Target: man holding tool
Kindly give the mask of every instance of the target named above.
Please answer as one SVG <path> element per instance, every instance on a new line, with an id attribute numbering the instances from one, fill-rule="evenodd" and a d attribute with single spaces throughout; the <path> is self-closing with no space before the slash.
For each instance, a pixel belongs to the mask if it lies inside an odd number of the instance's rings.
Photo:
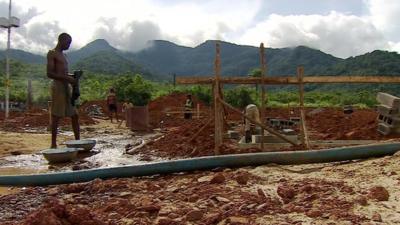
<path id="1" fill-rule="evenodd" d="M 53 80 L 51 86 L 51 98 L 52 102 L 51 107 L 51 132 L 52 136 L 51 143 L 51 148 L 57 148 L 57 129 L 60 118 L 67 117 L 71 118 L 74 135 L 76 140 L 80 140 L 80 131 L 78 114 L 72 101 L 71 85 L 77 84 L 77 79 L 73 78 L 73 74 L 68 74 L 68 63 L 63 51 L 69 49 L 72 39 L 70 35 L 66 33 L 63 33 L 58 36 L 58 42 L 55 48 L 49 51 L 47 55 L 47 76 Z"/>

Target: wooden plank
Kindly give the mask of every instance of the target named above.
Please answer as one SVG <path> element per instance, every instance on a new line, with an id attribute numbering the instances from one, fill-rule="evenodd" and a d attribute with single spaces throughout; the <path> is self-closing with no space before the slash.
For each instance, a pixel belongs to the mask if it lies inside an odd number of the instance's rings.
<path id="1" fill-rule="evenodd" d="M 295 143 L 276 131 L 268 127 L 263 124 L 259 123 L 253 119 L 246 115 L 242 112 L 224 101 L 220 99 L 219 98 L 219 102 L 220 102 L 228 108 L 229 108 L 235 112 L 238 113 L 243 116 L 250 121 L 255 124 L 266 130 L 272 134 L 285 141 L 293 145 L 293 146 L 297 146 L 297 143 Z"/>
<path id="2" fill-rule="evenodd" d="M 200 114 L 201 113 L 206 113 L 203 111 L 165 111 L 162 113 L 169 114 L 180 114 L 189 113 L 196 114 L 196 116 Z"/>
<path id="3" fill-rule="evenodd" d="M 193 135 L 192 136 L 187 142 L 188 143 L 192 142 L 193 140 L 197 138 L 200 133 L 215 119 L 212 116 L 197 132 Z"/>
<path id="4" fill-rule="evenodd" d="M 215 126 L 214 137 L 215 145 L 214 152 L 215 156 L 220 154 L 220 150 L 219 149 L 222 144 L 223 140 L 223 119 L 221 116 L 222 110 L 221 105 L 218 99 L 220 99 L 220 85 L 219 81 L 220 77 L 220 44 L 217 40 L 216 45 L 216 54 L 214 66 L 215 80 L 215 85 L 213 89 L 214 91 L 214 112 Z"/>
<path id="5" fill-rule="evenodd" d="M 300 123 L 301 139 L 302 145 L 309 149 L 310 147 L 307 130 L 306 127 L 306 121 L 304 109 L 304 85 L 303 81 L 304 75 L 304 69 L 302 66 L 297 68 L 297 76 L 299 83 L 299 92 L 300 112 Z"/>
<path id="6" fill-rule="evenodd" d="M 303 79 L 303 83 L 321 83 L 325 84 L 334 83 L 400 83 L 400 76 L 381 76 L 377 75 L 371 76 L 360 76 L 305 76 Z M 264 77 L 263 82 L 267 85 L 281 85 L 286 84 L 299 85 L 298 78 L 294 76 L 276 76 L 274 77 Z M 262 83 L 262 79 L 255 77 L 221 77 L 219 80 L 220 83 L 229 84 L 258 84 Z M 214 82 L 214 78 L 210 77 L 177 77 L 177 84 L 210 84 Z"/>

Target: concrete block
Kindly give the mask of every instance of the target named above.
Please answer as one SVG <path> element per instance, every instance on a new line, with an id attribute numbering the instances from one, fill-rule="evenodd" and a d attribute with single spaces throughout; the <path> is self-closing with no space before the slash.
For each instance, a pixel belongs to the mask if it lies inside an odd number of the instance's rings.
<path id="1" fill-rule="evenodd" d="M 284 129 L 289 128 L 295 125 L 296 124 L 292 121 L 288 120 L 281 119 L 283 120 L 280 120 L 280 127 Z"/>
<path id="2" fill-rule="evenodd" d="M 389 117 L 386 122 L 387 124 L 393 127 L 400 127 L 400 118 L 398 117 Z"/>
<path id="3" fill-rule="evenodd" d="M 352 105 L 345 105 L 343 108 L 343 113 L 346 114 L 351 114 L 355 111 L 354 110 Z"/>
<path id="4" fill-rule="evenodd" d="M 378 114 L 378 115 L 377 119 L 379 123 L 385 123 L 386 120 L 387 122 L 388 117 L 383 114 Z"/>
<path id="5" fill-rule="evenodd" d="M 275 127 L 279 126 L 280 124 L 280 120 L 278 119 L 269 119 L 268 122 L 270 126 Z"/>
<path id="6" fill-rule="evenodd" d="M 377 100 L 380 104 L 385 105 L 391 108 L 399 108 L 400 106 L 400 98 L 386 93 L 380 92 L 377 95 Z"/>
<path id="7" fill-rule="evenodd" d="M 240 137 L 240 135 L 238 131 L 228 130 L 228 138 L 233 139 L 239 139 Z"/>
<path id="8" fill-rule="evenodd" d="M 399 108 L 394 108 L 384 105 L 379 105 L 378 107 L 377 105 L 377 110 L 379 114 L 382 114 L 386 116 L 395 116 L 399 115 Z"/>
<path id="9" fill-rule="evenodd" d="M 288 119 L 296 124 L 299 124 L 301 120 L 300 117 L 291 117 Z"/>
<path id="10" fill-rule="evenodd" d="M 296 132 L 292 129 L 283 129 L 282 132 L 286 135 L 296 135 Z"/>
<path id="11" fill-rule="evenodd" d="M 391 127 L 384 123 L 379 123 L 378 126 L 377 131 L 383 135 L 389 135 L 392 131 Z"/>
<path id="12" fill-rule="evenodd" d="M 295 125 L 295 122 L 290 120 L 282 119 L 269 119 L 268 122 L 269 126 L 273 127 L 284 128 L 289 128 Z"/>
<path id="13" fill-rule="evenodd" d="M 264 143 L 286 143 L 283 140 L 273 135 L 265 135 L 264 138 Z M 261 135 L 252 135 L 252 143 L 261 143 L 262 137 Z M 298 136 L 296 135 L 285 135 L 286 138 L 294 142 L 297 142 L 298 140 Z"/>

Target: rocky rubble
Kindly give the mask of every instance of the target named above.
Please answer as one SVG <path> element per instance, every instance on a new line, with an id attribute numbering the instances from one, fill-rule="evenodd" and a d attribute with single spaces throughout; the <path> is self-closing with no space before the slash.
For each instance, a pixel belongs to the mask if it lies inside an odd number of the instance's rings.
<path id="1" fill-rule="evenodd" d="M 190 174 L 180 174 L 139 178 L 100 180 L 98 179 L 88 183 L 61 185 L 45 188 L 29 188 L 16 195 L 12 195 L 0 197 L 1 206 L 0 223 L 6 225 L 16 224 L 31 225 L 38 225 L 45 224 L 49 225 L 68 224 L 84 225 L 121 224 L 199 224 L 206 225 L 217 224 L 257 224 L 257 218 L 270 215 L 281 215 L 302 214 L 310 218 L 316 218 L 346 221 L 356 224 L 369 220 L 366 216 L 358 214 L 352 211 L 356 203 L 350 200 L 363 194 L 355 192 L 353 187 L 343 182 L 335 182 L 322 179 L 307 179 L 291 180 L 281 179 L 276 185 L 275 193 L 261 187 L 268 181 L 247 172 L 227 169 L 221 171 L 211 172 L 198 172 Z M 374 216 L 373 220 L 377 220 L 379 216 Z M 10 212 L 15 216 L 9 217 Z M 257 185 L 261 188 L 254 189 Z"/>

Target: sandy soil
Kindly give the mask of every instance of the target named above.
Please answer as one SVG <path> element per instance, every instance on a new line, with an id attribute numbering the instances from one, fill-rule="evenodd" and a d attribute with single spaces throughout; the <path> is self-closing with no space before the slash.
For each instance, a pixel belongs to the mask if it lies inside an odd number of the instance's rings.
<path id="1" fill-rule="evenodd" d="M 0 158 L 7 155 L 18 154 L 28 154 L 35 153 L 39 151 L 50 147 L 51 138 L 50 134 L 21 133 L 15 132 L 8 132 L 0 131 Z M 65 135 L 58 135 L 58 142 L 63 142 L 66 140 L 72 138 Z"/>
<path id="2" fill-rule="evenodd" d="M 50 131 L 46 133 L 42 132 L 37 133 L 27 132 L 0 131 L 0 158 L 8 155 L 25 154 L 37 153 L 39 151 L 50 147 L 51 137 Z M 104 132 L 106 130 L 111 133 L 118 133 L 125 132 L 128 130 L 123 124 L 119 128 L 117 123 L 111 123 L 106 120 L 95 119 L 96 122 L 97 123 L 89 126 L 81 126 L 81 134 L 82 138 L 87 138 L 95 136 L 100 132 Z M 63 131 L 58 135 L 57 142 L 62 147 L 62 143 L 68 140 L 73 140 L 73 135 L 69 127 L 64 127 L 68 129 L 68 134 Z"/>

